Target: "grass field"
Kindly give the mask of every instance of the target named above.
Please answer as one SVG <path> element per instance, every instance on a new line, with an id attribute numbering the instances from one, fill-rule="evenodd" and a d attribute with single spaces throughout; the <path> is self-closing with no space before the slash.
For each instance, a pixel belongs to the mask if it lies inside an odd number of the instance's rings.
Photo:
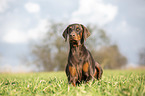
<path id="1" fill-rule="evenodd" d="M 37 96 L 42 95 L 48 95 L 46 96 L 52 95 L 59 96 L 57 95 L 64 96 L 62 95 L 71 96 L 69 95 L 74 96 L 100 96 L 104 95 L 109 96 L 145 96 L 145 70 L 105 70 L 102 79 L 99 81 L 90 81 L 89 83 L 80 85 L 81 86 L 74 87 L 70 85 L 69 87 L 68 85 L 66 76 L 64 72 L 56 72 L 36 73 L 20 73 L 14 74 L 6 73 L 0 74 L 0 95 L 5 95 L 3 96 L 11 95 L 28 96 L 33 95 Z"/>

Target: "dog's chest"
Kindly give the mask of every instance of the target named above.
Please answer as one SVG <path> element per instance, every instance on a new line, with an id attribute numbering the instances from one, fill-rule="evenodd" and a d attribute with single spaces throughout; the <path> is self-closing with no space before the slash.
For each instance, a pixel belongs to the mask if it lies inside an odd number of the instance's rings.
<path id="1" fill-rule="evenodd" d="M 87 58 L 86 54 L 85 54 L 81 51 L 75 51 L 72 55 L 71 59 L 72 59 L 74 65 L 83 65 L 86 60 L 86 56 Z"/>

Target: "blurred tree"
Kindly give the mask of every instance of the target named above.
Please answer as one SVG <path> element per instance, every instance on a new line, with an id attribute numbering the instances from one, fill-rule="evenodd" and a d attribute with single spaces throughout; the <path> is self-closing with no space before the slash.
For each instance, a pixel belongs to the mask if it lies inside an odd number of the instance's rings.
<path id="1" fill-rule="evenodd" d="M 145 67 L 145 48 L 144 48 L 140 51 L 139 56 L 139 63 L 140 65 L 144 65 Z"/>
<path id="2" fill-rule="evenodd" d="M 42 40 L 41 40 L 36 44 L 32 45 L 32 49 L 31 51 L 33 55 L 33 60 L 34 60 L 33 64 L 37 65 L 38 69 L 39 68 L 43 67 L 43 71 L 47 71 L 62 70 L 66 67 L 65 66 L 67 58 L 67 47 L 65 46 L 66 44 L 63 39 L 62 36 L 63 28 L 65 28 L 64 24 L 60 23 L 55 23 L 50 25 L 49 29 Z"/>
<path id="3" fill-rule="evenodd" d="M 102 47 L 98 50 L 94 52 L 92 52 L 94 56 L 94 59 L 101 64 L 102 64 L 102 66 L 106 69 L 116 69 L 117 68 L 118 69 L 126 65 L 127 64 L 127 60 L 125 56 L 124 56 L 120 53 L 118 48 L 117 45 L 111 45 L 109 46 L 104 46 Z"/>
<path id="4" fill-rule="evenodd" d="M 37 65 L 38 68 L 42 68 L 43 70 L 41 71 L 49 71 L 60 70 L 64 70 L 65 66 L 67 62 L 68 52 L 68 43 L 65 43 L 63 38 L 62 35 L 64 29 L 67 26 L 62 23 L 54 23 L 49 26 L 49 29 L 42 39 L 38 42 L 33 44 L 31 48 L 31 52 L 33 56 L 33 64 Z M 97 61 L 105 67 L 103 68 L 111 68 L 111 69 L 115 68 L 119 68 L 127 64 L 127 60 L 126 57 L 122 56 L 118 49 L 117 45 L 111 45 L 110 43 L 110 39 L 106 34 L 106 32 L 102 29 L 96 28 L 98 27 L 91 25 L 86 26 L 91 33 L 91 35 L 86 41 L 86 45 L 91 52 L 95 60 Z"/>
<path id="5" fill-rule="evenodd" d="M 118 46 L 113 44 L 114 45 L 110 44 L 110 39 L 107 35 L 105 31 L 102 29 L 97 28 L 96 26 L 88 25 L 87 27 L 89 31 L 90 31 L 92 35 L 90 37 L 87 42 L 88 47 L 90 50 L 95 60 L 96 61 L 102 65 L 105 69 L 113 69 L 120 68 L 126 65 L 127 63 L 127 58 L 121 54 L 118 48 Z"/>
<path id="6" fill-rule="evenodd" d="M 109 38 L 104 30 L 97 27 L 98 26 L 92 25 L 89 24 L 87 27 L 91 34 L 91 36 L 89 38 L 88 40 L 87 38 L 86 45 L 93 50 L 97 48 L 97 49 L 101 47 L 102 46 L 106 46 L 110 45 L 110 38 Z"/>

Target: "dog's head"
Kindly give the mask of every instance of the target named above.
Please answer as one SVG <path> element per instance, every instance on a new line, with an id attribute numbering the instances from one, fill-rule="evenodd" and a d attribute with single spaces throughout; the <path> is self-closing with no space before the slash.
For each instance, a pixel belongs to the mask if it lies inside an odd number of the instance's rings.
<path id="1" fill-rule="evenodd" d="M 84 39 L 85 41 L 87 37 L 88 38 L 90 36 L 90 32 L 88 30 L 84 25 L 80 24 L 72 24 L 70 25 L 65 29 L 63 33 L 63 37 L 65 38 L 65 41 L 67 41 L 67 37 L 69 36 L 69 42 L 74 45 L 80 45 L 84 43 Z"/>

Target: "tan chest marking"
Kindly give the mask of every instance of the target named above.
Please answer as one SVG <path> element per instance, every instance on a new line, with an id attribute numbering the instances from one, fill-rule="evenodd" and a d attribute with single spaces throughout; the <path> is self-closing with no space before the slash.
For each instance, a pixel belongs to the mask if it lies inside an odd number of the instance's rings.
<path id="1" fill-rule="evenodd" d="M 84 72 L 88 72 L 88 69 L 89 65 L 87 61 L 83 66 L 83 70 Z"/>

